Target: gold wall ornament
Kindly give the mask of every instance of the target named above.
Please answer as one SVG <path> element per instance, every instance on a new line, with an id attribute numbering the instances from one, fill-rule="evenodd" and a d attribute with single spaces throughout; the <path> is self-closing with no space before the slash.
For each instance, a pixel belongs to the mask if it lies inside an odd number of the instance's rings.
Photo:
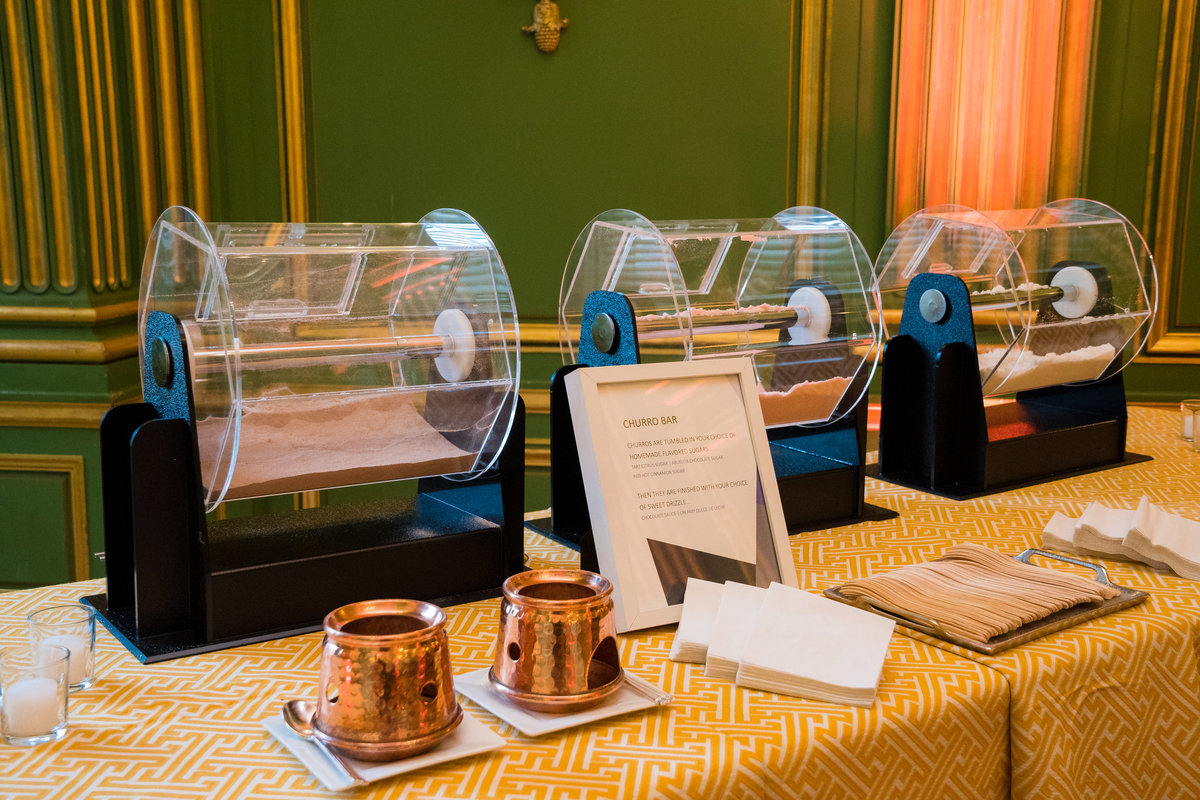
<path id="1" fill-rule="evenodd" d="M 544 53 L 552 53 L 557 49 L 561 36 L 561 31 L 567 28 L 569 24 L 569 20 L 562 18 L 558 4 L 552 0 L 538 0 L 534 8 L 534 17 L 532 25 L 522 27 L 523 32 L 532 34 L 537 48 Z"/>

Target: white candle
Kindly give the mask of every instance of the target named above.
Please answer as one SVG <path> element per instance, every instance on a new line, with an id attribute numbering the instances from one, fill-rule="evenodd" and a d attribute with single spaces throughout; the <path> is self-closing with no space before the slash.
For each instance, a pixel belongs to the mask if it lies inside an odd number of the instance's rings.
<path id="1" fill-rule="evenodd" d="M 1183 423 L 1183 428 L 1182 435 L 1185 440 L 1191 440 L 1193 437 L 1193 415 L 1190 410 L 1184 412 L 1182 421 Z"/>
<path id="2" fill-rule="evenodd" d="M 80 684 L 88 675 L 88 644 L 85 638 L 72 634 L 61 634 L 44 638 L 41 644 L 50 645 L 58 645 L 68 650 L 70 654 L 69 661 L 69 676 L 68 683 L 73 686 Z"/>
<path id="3" fill-rule="evenodd" d="M 3 697 L 3 713 L 6 718 L 5 734 L 15 737 L 33 737 L 51 733 L 59 723 L 60 701 L 55 680 L 41 677 L 25 677 L 15 682 L 5 690 Z"/>

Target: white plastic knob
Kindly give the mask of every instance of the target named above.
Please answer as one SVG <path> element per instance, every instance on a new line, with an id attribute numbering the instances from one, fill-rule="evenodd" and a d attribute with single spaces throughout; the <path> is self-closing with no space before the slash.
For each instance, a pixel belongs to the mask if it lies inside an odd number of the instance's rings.
<path id="1" fill-rule="evenodd" d="M 466 314 L 459 309 L 450 308 L 440 312 L 435 322 L 433 333 L 441 337 L 443 345 L 442 355 L 435 357 L 435 365 L 438 372 L 446 382 L 456 383 L 465 380 L 470 374 L 475 358 L 475 337 L 470 321 Z"/>
<path id="2" fill-rule="evenodd" d="M 831 309 L 828 299 L 820 289 L 812 286 L 804 286 L 797 289 L 789 299 L 787 305 L 797 310 L 797 324 L 788 329 L 791 342 L 795 344 L 810 344 L 828 340 L 831 326 Z"/>
<path id="3" fill-rule="evenodd" d="M 1065 267 L 1056 273 L 1050 285 L 1063 290 L 1063 297 L 1052 303 L 1053 308 L 1065 318 L 1074 319 L 1082 317 L 1092 310 L 1099 298 L 1099 288 L 1095 276 L 1086 268 L 1072 265 Z"/>

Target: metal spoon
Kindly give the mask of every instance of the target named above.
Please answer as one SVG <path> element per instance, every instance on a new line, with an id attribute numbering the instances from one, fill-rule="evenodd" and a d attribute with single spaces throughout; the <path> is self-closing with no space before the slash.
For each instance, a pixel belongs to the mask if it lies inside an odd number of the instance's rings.
<path id="1" fill-rule="evenodd" d="M 348 764 L 319 738 L 314 733 L 311 722 L 315 712 L 314 704 L 304 700 L 295 699 L 285 702 L 283 709 L 283 718 L 290 729 L 303 738 L 315 744 L 336 766 L 340 772 L 356 786 L 362 786 L 368 783 Z"/>

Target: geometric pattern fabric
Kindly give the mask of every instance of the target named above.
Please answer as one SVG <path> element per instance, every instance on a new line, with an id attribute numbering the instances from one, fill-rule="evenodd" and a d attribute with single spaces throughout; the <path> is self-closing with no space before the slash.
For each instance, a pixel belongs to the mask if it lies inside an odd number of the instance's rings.
<path id="1" fill-rule="evenodd" d="M 703 667 L 668 661 L 674 626 L 622 635 L 620 645 L 623 666 L 676 696 L 672 705 L 537 738 L 525 737 L 466 699 L 463 708 L 509 740 L 501 751 L 400 776 L 352 794 L 329 794 L 261 727 L 286 698 L 315 696 L 321 634 L 317 633 L 142 666 L 101 627 L 97 632 L 97 685 L 71 697 L 69 733 L 62 741 L 31 748 L 0 747 L 0 798 L 261 798 L 356 797 L 403 798 L 945 798 L 1200 798 L 1200 669 L 1200 594 L 1195 583 L 1133 565 L 1106 561 L 1113 581 L 1150 592 L 1148 603 L 986 658 L 903 629 L 891 639 L 876 699 L 870 708 L 840 706 L 738 687 L 703 675 Z M 1154 456 L 1150 462 L 964 502 L 949 501 L 868 479 L 868 500 L 901 513 L 897 519 L 793 536 L 791 542 L 801 588 L 817 589 L 935 557 L 955 542 L 970 541 L 1011 553 L 1040 542 L 1040 530 L 1055 510 L 1077 516 L 1092 498 L 1131 508 L 1142 494 L 1171 511 L 1200 519 L 1200 457 L 1174 436 L 1178 419 L 1165 411 L 1132 408 L 1128 448 Z M 499 602 L 493 599 L 446 608 L 454 671 L 463 673 L 491 664 Z M 26 613 L 103 590 L 103 579 L 0 595 L 0 646 L 24 642 Z M 577 555 L 531 532 L 525 549 L 530 567 L 577 565 Z"/>

